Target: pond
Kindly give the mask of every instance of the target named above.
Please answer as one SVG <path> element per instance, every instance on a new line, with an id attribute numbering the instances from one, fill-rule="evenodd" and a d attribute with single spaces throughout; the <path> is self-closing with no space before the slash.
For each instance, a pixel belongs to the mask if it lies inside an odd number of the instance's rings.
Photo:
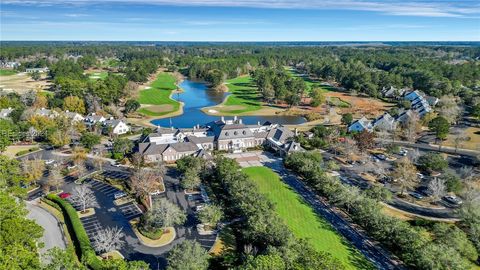
<path id="1" fill-rule="evenodd" d="M 184 80 L 180 85 L 184 92 L 172 95 L 172 98 L 176 100 L 184 103 L 183 110 L 183 114 L 175 117 L 151 120 L 151 123 L 157 126 L 183 128 L 189 128 L 198 124 L 202 125 L 212 121 L 220 119 L 220 116 L 213 116 L 205 114 L 201 109 L 204 107 L 213 106 L 222 102 L 229 93 L 218 92 L 208 88 L 204 83 L 188 80 Z M 251 124 L 264 123 L 265 121 L 269 121 L 273 123 L 286 124 L 300 124 L 306 122 L 305 118 L 298 116 L 241 116 L 241 118 L 245 124 Z"/>

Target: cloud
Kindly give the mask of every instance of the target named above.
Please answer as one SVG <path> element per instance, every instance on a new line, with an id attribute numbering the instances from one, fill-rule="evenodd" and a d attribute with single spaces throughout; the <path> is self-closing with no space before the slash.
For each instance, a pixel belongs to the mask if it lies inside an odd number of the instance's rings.
<path id="1" fill-rule="evenodd" d="M 32 5 L 40 5 L 44 6 L 61 4 L 66 5 L 83 5 L 115 3 L 132 4 L 186 6 L 232 7 L 260 8 L 273 9 L 319 9 L 373 11 L 385 14 L 400 16 L 439 17 L 467 17 L 480 14 L 480 3 L 474 0 L 452 1 L 432 0 L 428 1 L 424 0 L 409 0 L 405 1 L 397 0 L 294 0 L 208 0 L 185 0 L 181 1 L 175 0 L 68 0 L 64 1 L 46 0 L 1 0 L 5 4 Z"/>
<path id="2" fill-rule="evenodd" d="M 76 18 L 85 17 L 89 16 L 88 14 L 74 13 L 70 13 L 68 14 L 64 14 L 65 17 Z"/>

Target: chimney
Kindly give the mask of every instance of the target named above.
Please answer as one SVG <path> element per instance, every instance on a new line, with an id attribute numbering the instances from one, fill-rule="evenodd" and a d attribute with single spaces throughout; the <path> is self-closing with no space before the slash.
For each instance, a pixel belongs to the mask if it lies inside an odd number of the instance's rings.
<path id="1" fill-rule="evenodd" d="M 221 116 L 221 122 L 225 123 L 225 121 L 224 116 Z"/>
<path id="2" fill-rule="evenodd" d="M 239 125 L 240 124 L 242 124 L 242 119 L 240 117 L 238 120 Z"/>
<path id="3" fill-rule="evenodd" d="M 236 122 L 237 120 L 237 115 L 236 117 L 235 115 L 233 120 Z"/>
<path id="4" fill-rule="evenodd" d="M 67 114 L 69 111 L 70 110 L 66 110 Z"/>
<path id="5" fill-rule="evenodd" d="M 200 127 L 198 123 L 197 125 L 197 129 L 201 128 Z"/>
<path id="6" fill-rule="evenodd" d="M 257 125 L 260 126 L 260 121 L 259 122 L 258 120 Z"/>
<path id="7" fill-rule="evenodd" d="M 294 130 L 295 136 L 298 136 L 298 130 L 296 127 Z"/>

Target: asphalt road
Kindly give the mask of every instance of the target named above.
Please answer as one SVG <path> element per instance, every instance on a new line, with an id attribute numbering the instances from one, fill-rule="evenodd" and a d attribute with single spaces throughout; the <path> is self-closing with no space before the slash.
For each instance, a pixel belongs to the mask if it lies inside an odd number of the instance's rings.
<path id="1" fill-rule="evenodd" d="M 399 261 L 395 260 L 390 254 L 378 245 L 374 244 L 369 238 L 354 227 L 353 227 L 351 223 L 343 217 L 332 207 L 318 196 L 303 183 L 297 179 L 297 177 L 286 170 L 283 165 L 281 159 L 269 156 L 270 160 L 275 160 L 271 162 L 265 162 L 264 165 L 275 171 L 282 177 L 283 181 L 296 191 L 305 201 L 309 203 L 316 213 L 324 218 L 331 223 L 334 228 L 349 241 L 370 261 L 379 269 L 404 269 L 401 265 Z"/>
<path id="2" fill-rule="evenodd" d="M 26 206 L 28 213 L 27 217 L 33 220 L 43 228 L 44 232 L 43 236 L 41 240 L 45 245 L 40 251 L 41 254 L 43 254 L 48 250 L 52 248 L 57 247 L 63 249 L 67 248 L 61 227 L 55 217 L 47 211 L 40 207 L 32 203 L 27 203 Z"/>

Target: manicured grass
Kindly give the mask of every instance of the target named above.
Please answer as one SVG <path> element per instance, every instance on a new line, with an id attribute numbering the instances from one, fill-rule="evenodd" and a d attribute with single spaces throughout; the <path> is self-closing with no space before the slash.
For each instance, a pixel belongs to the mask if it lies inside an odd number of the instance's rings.
<path id="1" fill-rule="evenodd" d="M 108 72 L 106 71 L 102 71 L 100 72 L 96 72 L 88 73 L 89 79 L 93 81 L 98 80 L 103 80 L 108 76 Z"/>
<path id="2" fill-rule="evenodd" d="M 290 189 L 288 185 L 282 182 L 278 175 L 271 170 L 265 167 L 250 167 L 242 170 L 257 184 L 259 191 L 275 204 L 275 209 L 278 214 L 292 231 L 296 237 L 307 239 L 313 246 L 316 250 L 329 253 L 343 263 L 347 269 L 374 269 L 374 267 L 364 258 L 362 254 L 343 239 L 331 226 L 327 221 L 317 215 L 314 211 L 297 193 Z"/>
<path id="3" fill-rule="evenodd" d="M 333 91 L 336 89 L 335 88 L 331 86 L 325 85 L 317 81 L 311 79 L 307 76 L 303 76 L 296 70 L 292 68 L 287 66 L 288 67 L 284 67 L 288 74 L 292 76 L 293 77 L 298 77 L 303 79 L 307 86 L 306 93 L 310 93 L 311 90 L 315 88 L 319 88 L 323 92 Z"/>
<path id="4" fill-rule="evenodd" d="M 0 76 L 8 76 L 13 75 L 17 73 L 15 70 L 5 69 L 0 69 Z"/>
<path id="5" fill-rule="evenodd" d="M 170 98 L 172 91 L 177 89 L 175 77 L 168 73 L 160 73 L 157 78 L 150 86 L 152 88 L 143 90 L 140 92 L 138 100 L 141 104 L 158 105 L 156 109 L 152 106 L 152 111 L 147 108 L 142 108 L 138 111 L 150 116 L 161 116 L 179 110 L 180 103 Z"/>
<path id="6" fill-rule="evenodd" d="M 351 106 L 350 103 L 347 102 L 337 97 L 328 97 L 327 100 L 327 102 L 331 105 L 343 108 L 349 108 Z"/>
<path id="7" fill-rule="evenodd" d="M 230 94 L 222 105 L 225 106 L 217 109 L 218 111 L 233 114 L 238 114 L 258 110 L 262 108 L 261 103 L 261 98 L 255 85 L 250 76 L 244 76 L 231 79 L 226 81 Z"/>

